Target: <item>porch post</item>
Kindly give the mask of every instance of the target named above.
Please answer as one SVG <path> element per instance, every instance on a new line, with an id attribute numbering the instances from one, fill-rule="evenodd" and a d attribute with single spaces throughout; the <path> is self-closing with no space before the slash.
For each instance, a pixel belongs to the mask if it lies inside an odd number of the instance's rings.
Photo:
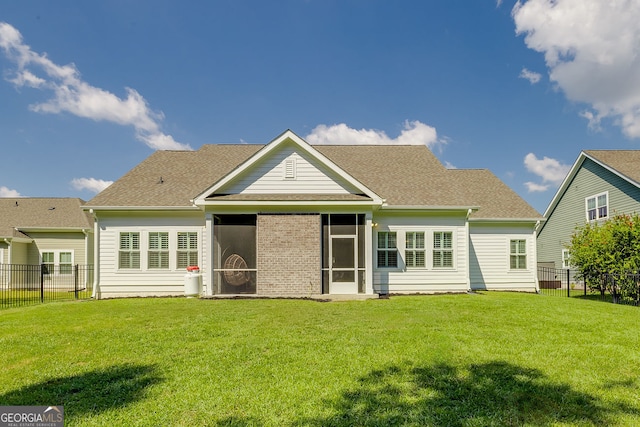
<path id="1" fill-rule="evenodd" d="M 365 223 L 366 221 L 365 230 L 365 294 L 373 294 L 373 229 L 372 212 L 367 212 L 365 215 Z"/>
<path id="2" fill-rule="evenodd" d="M 204 279 L 204 292 L 206 296 L 213 296 L 213 290 L 214 267 L 213 258 L 213 214 L 207 213 L 205 216 L 205 226 L 203 240 L 204 245 L 203 249 L 205 253 L 204 266 L 205 275 Z"/>

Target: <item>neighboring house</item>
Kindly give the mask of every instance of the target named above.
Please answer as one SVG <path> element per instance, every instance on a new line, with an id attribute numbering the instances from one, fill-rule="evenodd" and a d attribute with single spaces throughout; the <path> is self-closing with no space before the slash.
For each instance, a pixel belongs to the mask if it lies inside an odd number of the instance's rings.
<path id="1" fill-rule="evenodd" d="M 538 259 L 541 265 L 552 266 L 559 268 L 570 268 L 568 247 L 570 243 L 572 234 L 576 228 L 584 225 L 588 222 L 600 222 L 618 214 L 640 213 L 640 150 L 587 150 L 582 151 L 550 203 L 544 215 L 546 221 L 538 228 L 537 237 Z"/>
<path id="2" fill-rule="evenodd" d="M 312 146 L 288 130 L 266 145 L 204 145 L 197 151 L 157 151 L 94 198 L 83 207 L 95 216 L 96 297 L 182 294 L 187 266 L 198 265 L 202 274 L 204 295 L 289 295 L 403 293 L 462 291 L 473 289 L 511 289 L 531 291 L 537 289 L 535 227 L 543 217 L 489 171 L 446 169 L 426 146 Z"/>
<path id="3" fill-rule="evenodd" d="M 84 265 L 93 263 L 93 218 L 82 210 L 83 200 L 76 198 L 0 198 L 0 264 L 9 265 L 38 265 L 45 264 L 50 271 L 65 271 L 77 264 Z M 3 269 L 2 284 L 12 283 L 8 276 L 12 269 Z"/>

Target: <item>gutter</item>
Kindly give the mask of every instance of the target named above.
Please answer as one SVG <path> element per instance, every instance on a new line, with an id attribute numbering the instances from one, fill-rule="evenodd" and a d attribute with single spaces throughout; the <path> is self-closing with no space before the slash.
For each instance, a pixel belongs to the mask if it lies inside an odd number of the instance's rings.
<path id="1" fill-rule="evenodd" d="M 84 205 L 82 209 L 91 213 L 95 211 L 197 211 L 202 210 L 196 206 L 88 206 Z"/>
<path id="2" fill-rule="evenodd" d="M 384 205 L 380 207 L 380 210 L 391 211 L 417 211 L 456 212 L 466 212 L 467 216 L 471 214 L 469 213 L 480 209 L 480 206 L 464 206 L 420 205 Z"/>
<path id="3" fill-rule="evenodd" d="M 508 222 L 524 222 L 522 223 L 530 222 L 535 223 L 537 227 L 538 224 L 546 220 L 539 218 L 469 218 L 469 222 L 487 222 L 494 223 L 503 222 L 501 223 Z"/>

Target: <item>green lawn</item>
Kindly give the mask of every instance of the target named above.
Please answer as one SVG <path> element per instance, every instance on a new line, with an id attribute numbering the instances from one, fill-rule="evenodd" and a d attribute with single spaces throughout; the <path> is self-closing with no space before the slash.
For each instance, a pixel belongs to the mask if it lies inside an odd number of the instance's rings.
<path id="1" fill-rule="evenodd" d="M 136 426 L 272 425 L 282 426 L 373 425 L 481 426 L 640 425 L 640 308 L 568 298 L 557 298 L 531 294 L 488 293 L 472 295 L 409 296 L 378 300 L 322 303 L 302 300 L 204 300 L 180 298 L 115 300 L 55 303 L 0 311 L 0 405 L 64 405 L 67 425 Z"/>

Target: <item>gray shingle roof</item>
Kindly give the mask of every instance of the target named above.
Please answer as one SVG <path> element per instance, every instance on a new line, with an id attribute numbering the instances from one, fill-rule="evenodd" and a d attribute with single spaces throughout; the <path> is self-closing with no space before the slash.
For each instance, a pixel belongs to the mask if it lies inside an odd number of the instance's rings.
<path id="1" fill-rule="evenodd" d="M 83 200 L 76 198 L 0 198 L 0 237 L 6 238 L 21 237 L 27 237 L 22 232 L 15 230 L 34 229 L 54 229 L 58 228 L 71 229 L 92 229 L 93 221 L 89 215 L 82 210 Z"/>
<path id="2" fill-rule="evenodd" d="M 365 186 L 387 201 L 388 206 L 439 206 L 480 206 L 480 210 L 473 215 L 477 218 L 541 218 L 540 214 L 488 170 L 447 170 L 426 146 L 370 145 L 314 145 L 315 149 Z M 260 145 L 239 144 L 235 145 L 204 145 L 197 151 L 157 151 L 87 203 L 87 206 L 102 207 L 170 207 L 191 206 L 191 200 L 210 187 L 264 147 Z M 289 196 L 285 199 L 282 195 L 265 195 L 260 200 L 337 200 L 332 196 L 313 197 L 309 195 Z M 246 200 L 245 196 L 224 196 L 229 200 Z"/>
<path id="3" fill-rule="evenodd" d="M 604 164 L 609 166 L 628 178 L 640 184 L 640 150 L 584 150 L 585 153 Z"/>

